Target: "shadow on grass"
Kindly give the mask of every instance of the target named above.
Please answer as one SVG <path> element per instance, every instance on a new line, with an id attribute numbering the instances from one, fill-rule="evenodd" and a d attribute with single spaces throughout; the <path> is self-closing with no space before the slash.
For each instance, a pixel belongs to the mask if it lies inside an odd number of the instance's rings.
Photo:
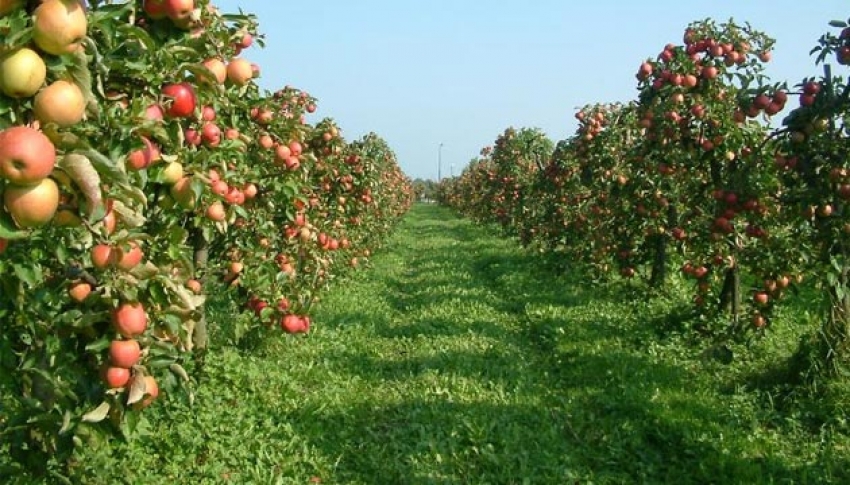
<path id="1" fill-rule="evenodd" d="M 288 418 L 308 444 L 336 462 L 333 479 L 340 483 L 584 483 L 591 480 L 597 483 L 759 483 L 768 478 L 805 478 L 806 470 L 787 470 L 781 460 L 769 456 L 737 457 L 716 440 L 716 422 L 722 419 L 713 408 L 686 401 L 686 382 L 677 377 L 677 370 L 618 354 L 601 357 L 575 356 L 582 364 L 558 375 L 563 381 L 540 381 L 512 390 L 510 386 L 514 381 L 527 382 L 527 377 L 510 373 L 509 355 L 454 353 L 433 359 L 404 359 L 392 362 L 349 355 L 339 355 L 351 368 L 363 371 L 358 377 L 379 381 L 412 379 L 420 372 L 455 374 L 500 381 L 513 398 L 506 402 L 457 402 L 448 391 L 435 389 L 417 396 L 404 396 L 403 402 L 370 402 Z M 653 402 L 653 388 L 670 384 L 683 388 L 682 404 Z M 638 390 L 629 377 L 634 373 L 643 376 L 667 376 L 671 381 L 645 380 Z M 546 396 L 538 395 L 547 384 L 558 390 Z"/>
<path id="2" fill-rule="evenodd" d="M 400 316 L 374 325 L 375 347 L 397 349 L 391 354 L 350 349 L 328 356 L 327 364 L 375 387 L 388 389 L 385 398 L 290 418 L 300 436 L 336 464 L 333 479 L 341 483 L 631 483 L 760 483 L 781 480 L 811 482 L 810 477 L 823 477 L 818 464 L 791 470 L 781 458 L 732 449 L 721 439 L 731 423 L 728 413 L 714 402 L 700 404 L 691 393 L 690 374 L 681 367 L 659 363 L 634 349 L 653 334 L 651 319 L 637 329 L 613 318 L 580 323 L 527 315 L 529 307 L 571 307 L 619 302 L 623 293 L 599 291 L 544 269 L 538 259 L 487 236 L 483 229 L 455 220 L 445 209 L 431 207 L 415 210 L 402 227 L 402 238 L 392 244 L 407 265 L 386 278 L 381 296 Z M 467 402 L 452 395 L 451 389 L 421 388 L 419 394 L 394 394 L 389 390 L 428 375 L 474 380 L 505 392 L 501 399 Z M 462 339 L 486 337 L 497 344 L 487 348 L 437 348 L 432 354 L 416 354 L 417 346 L 439 346 L 443 339 Z M 490 318 L 475 317 L 459 321 L 455 312 L 466 307 L 485 308 Z M 840 458 L 831 465 L 838 470 L 848 463 Z M 615 337 L 623 348 L 606 346 Z M 567 337 L 557 333 L 560 328 L 572 333 Z M 622 337 L 628 331 L 636 331 L 638 336 Z M 679 322 L 664 322 L 666 327 L 675 327 Z"/>

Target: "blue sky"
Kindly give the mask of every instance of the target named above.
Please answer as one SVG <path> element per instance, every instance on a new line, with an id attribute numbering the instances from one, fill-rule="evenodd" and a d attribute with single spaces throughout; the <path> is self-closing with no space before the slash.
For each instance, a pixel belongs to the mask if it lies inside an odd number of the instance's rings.
<path id="1" fill-rule="evenodd" d="M 443 176 L 457 173 L 508 126 L 541 128 L 554 140 L 564 139 L 575 130 L 575 108 L 591 103 L 633 100 L 636 96 L 635 71 L 644 58 L 656 56 L 667 42 L 680 43 L 684 29 L 691 21 L 705 19 L 746 21 L 778 40 L 768 74 L 773 81 L 797 82 L 802 77 L 818 74 L 808 53 L 831 19 L 848 19 L 850 10 L 845 0 L 775 0 L 649 1 L 601 0 L 577 2 L 566 0 L 454 0 L 408 1 L 390 0 L 258 1 L 221 0 L 215 3 L 225 12 L 245 11 L 257 14 L 267 47 L 250 49 L 243 54 L 262 67 L 261 87 L 274 90 L 288 84 L 307 91 L 319 99 L 319 110 L 310 118 L 334 117 L 349 141 L 373 130 L 387 140 L 398 155 L 402 168 L 411 178 L 437 178 L 438 145 L 442 143 Z"/>

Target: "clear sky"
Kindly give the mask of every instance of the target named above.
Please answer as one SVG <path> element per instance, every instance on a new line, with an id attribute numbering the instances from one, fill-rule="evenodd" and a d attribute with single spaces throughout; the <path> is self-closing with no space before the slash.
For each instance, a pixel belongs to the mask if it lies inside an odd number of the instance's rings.
<path id="1" fill-rule="evenodd" d="M 575 130 L 575 108 L 591 103 L 635 100 L 636 94 L 635 72 L 643 59 L 656 56 L 667 42 L 681 43 L 683 30 L 692 21 L 707 18 L 747 22 L 778 40 L 768 74 L 773 81 L 797 82 L 800 78 L 818 74 L 808 53 L 831 19 L 848 19 L 850 10 L 846 0 L 714 0 L 708 1 L 630 0 L 419 0 L 221 0 L 215 3 L 226 13 L 241 10 L 257 14 L 267 44 L 264 49 L 251 48 L 243 54 L 262 67 L 261 87 L 274 90 L 288 84 L 307 91 L 319 99 L 319 108 L 311 119 L 329 116 L 337 121 L 349 141 L 373 130 L 389 142 L 409 177 L 437 179 L 438 146 L 442 142 L 442 175 L 456 174 L 507 127 L 540 127 L 554 140 L 564 139 Z"/>

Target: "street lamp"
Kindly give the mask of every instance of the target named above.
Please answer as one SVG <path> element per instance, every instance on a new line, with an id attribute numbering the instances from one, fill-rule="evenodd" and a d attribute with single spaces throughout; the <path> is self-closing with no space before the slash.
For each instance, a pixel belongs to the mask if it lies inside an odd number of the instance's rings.
<path id="1" fill-rule="evenodd" d="M 438 151 L 438 182 L 442 181 L 441 180 L 441 167 L 442 149 L 444 144 L 442 142 L 439 144 Z"/>
<path id="2" fill-rule="evenodd" d="M 450 178 L 453 178 L 454 176 L 454 163 L 450 164 Z"/>

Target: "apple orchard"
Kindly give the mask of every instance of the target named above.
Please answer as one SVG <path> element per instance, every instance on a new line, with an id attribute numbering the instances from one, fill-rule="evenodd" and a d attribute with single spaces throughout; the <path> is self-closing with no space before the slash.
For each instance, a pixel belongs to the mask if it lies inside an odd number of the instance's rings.
<path id="1" fill-rule="evenodd" d="M 209 293 L 233 302 L 243 309 L 233 339 L 309 332 L 311 306 L 332 279 L 363 264 L 413 200 L 411 188 L 388 145 L 375 134 L 347 142 L 331 118 L 308 124 L 304 116 L 316 110 L 317 99 L 289 85 L 271 93 L 260 91 L 255 81 L 262 69 L 239 56 L 242 51 L 261 41 L 254 16 L 221 12 L 205 0 L 152 0 L 123 2 L 63 0 L 0 0 L 0 190 L 4 202 L 0 217 L 0 434 L 12 447 L 13 458 L 34 468 L 45 456 L 64 457 L 93 433 L 132 433 L 144 408 L 164 397 L 191 400 L 194 375 L 210 357 L 205 306 Z"/>
<path id="2" fill-rule="evenodd" d="M 288 85 L 268 93 L 257 85 L 262 69 L 241 54 L 263 41 L 255 15 L 220 12 L 209 0 L 0 0 L 0 439 L 17 467 L 39 471 L 45 462 L 67 463 L 76 449 L 103 437 L 132 437 L 144 421 L 145 409 L 167 398 L 192 403 L 207 361 L 217 358 L 210 333 L 232 343 L 301 338 L 312 328 L 311 311 L 332 283 L 365 264 L 413 203 L 413 189 L 387 143 L 375 133 L 347 141 L 332 117 L 308 123 L 319 102 L 307 92 Z M 846 372 L 850 361 L 850 145 L 845 120 L 850 119 L 850 85 L 838 71 L 850 64 L 850 25 L 836 20 L 815 46 L 812 72 L 792 83 L 771 81 L 763 73 L 775 40 L 747 25 L 706 20 L 689 24 L 682 37 L 636 65 L 636 100 L 588 105 L 577 111 L 577 133 L 555 144 L 537 129 L 507 129 L 460 174 L 439 184 L 442 201 L 479 221 L 495 224 L 530 248 L 551 254 L 590 281 L 623 279 L 623 286 L 650 296 L 686 293 L 693 311 L 687 327 L 696 337 L 726 341 L 768 336 L 784 305 L 802 293 L 821 295 L 811 306 L 818 322 L 800 346 L 801 361 L 830 377 Z M 212 307 L 236 312 L 226 327 L 206 318 Z"/>
<path id="3" fill-rule="evenodd" d="M 850 65 L 850 29 L 847 22 L 832 21 L 833 31 L 823 35 L 814 49 L 818 69 L 793 84 L 771 82 L 762 71 L 772 57 L 773 39 L 747 25 L 706 20 L 688 25 L 681 42 L 666 44 L 657 55 L 637 64 L 637 98 L 631 102 L 587 105 L 576 113 L 579 127 L 573 136 L 554 145 L 538 130 L 509 128 L 458 177 L 441 184 L 441 199 L 476 220 L 495 222 L 525 245 L 557 256 L 558 261 L 573 261 L 570 270 L 587 272 L 589 282 L 618 276 L 646 293 L 662 296 L 684 285 L 691 293 L 695 335 L 723 340 L 764 336 L 773 323 L 776 311 L 805 285 L 819 294 L 813 303 L 821 323 L 800 347 L 800 355 L 828 374 L 847 368 L 850 358 L 850 216 L 850 167 L 846 120 L 850 112 L 850 84 L 831 67 Z M 785 112 L 780 128 L 771 128 L 767 121 Z"/>

